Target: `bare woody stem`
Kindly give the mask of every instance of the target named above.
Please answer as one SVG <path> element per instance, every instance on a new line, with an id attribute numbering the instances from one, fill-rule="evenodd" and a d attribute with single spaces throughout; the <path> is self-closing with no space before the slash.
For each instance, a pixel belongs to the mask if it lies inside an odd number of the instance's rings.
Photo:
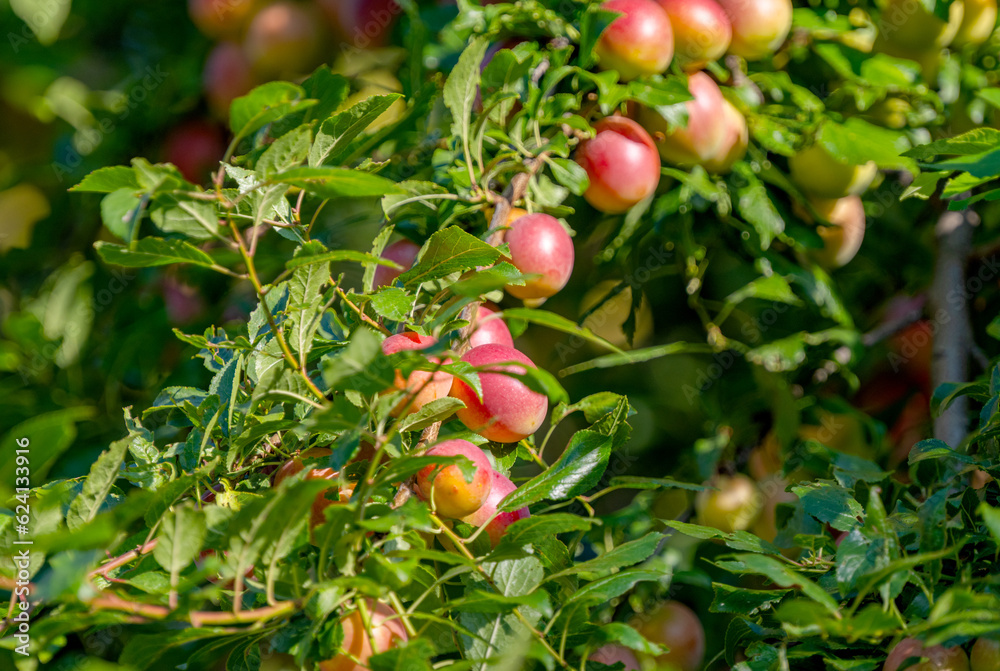
<path id="1" fill-rule="evenodd" d="M 117 557 L 96 569 L 88 575 L 92 578 L 98 576 L 107 577 L 108 573 L 144 555 L 151 553 L 156 547 L 158 543 L 158 538 L 154 538 L 148 542 L 136 548 Z"/>
<path id="2" fill-rule="evenodd" d="M 962 212 L 947 211 L 941 215 L 935 227 L 938 250 L 930 296 L 931 307 L 937 329 L 933 341 L 932 379 L 935 387 L 944 383 L 962 383 L 967 382 L 969 357 L 973 347 L 973 341 L 966 287 L 966 264 L 972 248 L 973 228 L 979 219 L 970 209 Z M 934 437 L 956 448 L 966 437 L 968 429 L 968 399 L 964 396 L 958 398 L 934 422 Z"/>
<path id="3" fill-rule="evenodd" d="M 274 605 L 240 612 L 193 611 L 187 614 L 188 621 L 195 627 L 257 623 L 275 619 L 292 614 L 302 606 L 299 601 L 284 601 Z M 168 607 L 131 601 L 112 594 L 107 594 L 96 597 L 88 603 L 93 610 L 106 610 L 130 613 L 149 620 L 163 620 L 168 618 L 175 612 Z"/>

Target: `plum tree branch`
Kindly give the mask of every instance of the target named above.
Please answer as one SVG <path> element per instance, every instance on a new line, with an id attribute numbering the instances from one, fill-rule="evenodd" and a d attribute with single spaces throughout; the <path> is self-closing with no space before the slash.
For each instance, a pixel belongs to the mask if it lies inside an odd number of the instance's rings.
<path id="1" fill-rule="evenodd" d="M 933 342 L 932 379 L 935 387 L 944 383 L 962 383 L 967 382 L 969 357 L 973 344 L 965 274 L 966 266 L 972 247 L 973 228 L 979 219 L 970 209 L 960 212 L 947 211 L 940 216 L 935 228 L 938 251 L 930 294 L 930 303 L 937 328 Z M 956 448 L 964 439 L 968 430 L 968 399 L 960 396 L 934 421 L 934 437 Z"/>

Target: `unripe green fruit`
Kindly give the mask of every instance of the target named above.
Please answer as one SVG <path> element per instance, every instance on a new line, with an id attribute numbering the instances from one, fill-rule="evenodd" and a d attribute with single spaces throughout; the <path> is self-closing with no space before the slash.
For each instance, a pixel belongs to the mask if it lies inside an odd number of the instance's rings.
<path id="1" fill-rule="evenodd" d="M 716 489 L 709 489 L 699 492 L 695 502 L 697 521 L 701 525 L 715 528 L 728 533 L 739 530 L 746 530 L 756 521 L 763 507 L 763 497 L 753 480 L 742 474 L 731 476 L 720 476 L 715 483 Z"/>
<path id="2" fill-rule="evenodd" d="M 998 5 L 997 0 L 964 0 L 964 13 L 962 22 L 952 42 L 952 47 L 959 47 L 967 45 L 979 45 L 984 43 L 993 32 L 996 26 L 998 11 Z"/>
<path id="3" fill-rule="evenodd" d="M 861 165 L 841 161 L 835 157 L 820 143 L 816 143 L 788 159 L 791 179 L 807 194 L 821 198 L 832 199 L 841 198 L 851 195 L 861 195 L 870 185 L 879 171 L 873 160 Z"/>
<path id="4" fill-rule="evenodd" d="M 964 5 L 962 1 L 956 1 L 950 5 L 948 21 L 944 21 L 929 11 L 920 0 L 887 0 L 877 23 L 879 35 L 888 42 L 902 49 L 917 52 L 938 49 L 949 45 L 955 37 L 963 21 Z"/>
<path id="5" fill-rule="evenodd" d="M 970 658 L 970 663 L 971 671 L 1000 671 L 1000 641 L 993 639 L 982 637 L 977 640 L 971 649 Z"/>

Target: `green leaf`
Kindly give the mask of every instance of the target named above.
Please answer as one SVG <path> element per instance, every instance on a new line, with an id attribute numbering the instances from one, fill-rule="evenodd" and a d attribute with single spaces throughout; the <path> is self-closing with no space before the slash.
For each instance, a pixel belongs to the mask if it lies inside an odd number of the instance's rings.
<path id="1" fill-rule="evenodd" d="M 411 311 L 416 297 L 408 293 L 404 289 L 397 287 L 389 287 L 379 291 L 371 296 L 371 303 L 372 307 L 378 315 L 391 321 L 404 321 Z"/>
<path id="2" fill-rule="evenodd" d="M 832 482 L 826 481 L 816 481 L 794 486 L 791 491 L 799 497 L 804 510 L 808 514 L 840 531 L 848 531 L 863 523 L 864 519 L 864 511 L 861 505 L 854 497 L 851 491 Z"/>
<path id="3" fill-rule="evenodd" d="M 334 167 L 298 167 L 273 175 L 270 181 L 296 186 L 307 192 L 325 199 L 343 197 L 353 197 L 357 198 L 378 197 L 393 193 L 400 193 L 401 189 L 397 184 L 381 176 L 359 170 Z"/>
<path id="4" fill-rule="evenodd" d="M 545 159 L 549 165 L 552 172 L 552 175 L 556 182 L 566 187 L 575 195 L 583 195 L 589 186 L 589 178 L 585 170 L 574 160 L 562 158 L 550 158 Z"/>
<path id="5" fill-rule="evenodd" d="M 189 243 L 178 240 L 168 240 L 152 237 L 147 237 L 139 240 L 132 249 L 121 245 L 99 241 L 94 245 L 100 257 L 107 263 L 127 267 L 151 267 L 164 265 L 189 263 L 204 267 L 214 267 L 215 263 L 209 255 Z"/>
<path id="6" fill-rule="evenodd" d="M 970 131 L 954 137 L 946 138 L 917 146 L 907 151 L 904 155 L 920 161 L 926 161 L 940 155 L 961 156 L 977 155 L 995 149 L 1000 142 L 1000 130 L 989 128 L 977 128 Z"/>
<path id="7" fill-rule="evenodd" d="M 517 521 L 508 527 L 498 548 L 498 554 L 505 548 L 520 548 L 526 545 L 561 534 L 589 530 L 595 521 L 571 514 L 565 513 L 555 513 L 545 515 L 533 516 Z"/>
<path id="8" fill-rule="evenodd" d="M 769 249 L 772 240 L 784 232 L 785 222 L 778 212 L 764 183 L 760 180 L 747 163 L 741 162 L 733 166 L 737 174 L 743 178 L 743 185 L 737 189 L 734 203 L 741 216 L 754 227 L 759 237 L 762 249 Z"/>
<path id="9" fill-rule="evenodd" d="M 256 170 L 262 177 L 267 178 L 300 164 L 308 155 L 311 142 L 311 128 L 307 125 L 303 125 L 283 135 L 268 146 L 255 165 Z"/>
<path id="10" fill-rule="evenodd" d="M 100 509 L 104 505 L 113 485 L 119 476 L 121 467 L 131 439 L 127 437 L 113 443 L 92 465 L 89 474 L 85 480 L 80 494 L 73 499 L 66 517 L 67 525 L 72 532 L 94 519 Z"/>
<path id="11" fill-rule="evenodd" d="M 959 170 L 964 171 L 977 178 L 990 178 L 1000 175 L 1000 149 L 993 148 L 992 150 L 959 158 L 949 159 L 930 164 L 920 164 L 923 168 L 936 171 L 940 170 L 949 171 Z"/>
<path id="12" fill-rule="evenodd" d="M 458 399 L 451 397 L 443 397 L 426 404 L 417 412 L 411 413 L 400 419 L 397 427 L 400 432 L 411 431 L 419 431 L 436 422 L 448 420 L 458 409 L 465 407 L 464 403 Z"/>
<path id="13" fill-rule="evenodd" d="M 558 314 L 540 309 L 518 308 L 511 308 L 503 311 L 504 316 L 514 319 L 518 319 L 551 328 L 587 340 L 619 354 L 627 354 L 619 348 L 595 334 L 588 328 L 583 327 L 572 321 Z"/>
<path id="14" fill-rule="evenodd" d="M 718 583 L 713 583 L 714 599 L 710 608 L 710 612 L 740 614 L 752 617 L 758 615 L 761 611 L 770 610 L 786 596 L 793 592 L 789 590 L 755 590 Z"/>
<path id="15" fill-rule="evenodd" d="M 731 293 L 725 300 L 727 304 L 735 306 L 750 298 L 766 301 L 783 303 L 793 305 L 801 305 L 802 301 L 795 295 L 786 279 L 777 274 L 758 278 L 748 283 Z"/>
<path id="16" fill-rule="evenodd" d="M 320 127 L 309 154 L 309 165 L 314 167 L 326 164 L 338 164 L 349 152 L 349 143 L 362 132 L 394 103 L 401 98 L 401 94 L 393 93 L 392 94 L 372 96 L 361 101 L 348 109 L 325 120 Z"/>
<path id="17" fill-rule="evenodd" d="M 746 531 L 726 532 L 710 527 L 673 520 L 663 522 L 668 526 L 688 536 L 701 539 L 719 539 L 732 549 L 745 552 L 753 552 L 767 554 L 780 554 L 780 549 L 774 545 Z"/>
<path id="18" fill-rule="evenodd" d="M 417 638 L 410 641 L 404 645 L 393 647 L 386 651 L 371 656 L 367 663 L 373 671 L 432 671 L 433 667 L 431 661 L 436 653 L 434 647 L 427 638 Z"/>
<path id="19" fill-rule="evenodd" d="M 670 576 L 661 571 L 653 571 L 641 569 L 629 569 L 586 584 L 575 592 L 567 599 L 566 604 L 596 605 L 607 602 L 627 592 L 640 582 L 658 582 Z"/>
<path id="20" fill-rule="evenodd" d="M 60 410 L 39 414 L 14 426 L 0 441 L 0 494 L 12 493 L 14 486 L 23 486 L 15 481 L 17 449 L 29 449 L 31 487 L 42 485 L 48 471 L 56 461 L 73 443 L 77 436 L 76 424 L 94 418 L 97 414 L 94 408 L 86 406 L 77 406 Z M 23 477 L 22 470 L 17 476 Z"/>
<path id="21" fill-rule="evenodd" d="M 564 570 L 560 574 L 556 574 L 550 578 L 563 574 L 594 573 L 601 573 L 631 566 L 648 559 L 655 551 L 664 537 L 662 533 L 652 532 L 639 539 L 627 542 L 612 549 L 600 557 L 574 565 L 571 569 Z"/>
<path id="22" fill-rule="evenodd" d="M 313 99 L 305 99 L 305 92 L 302 87 L 286 81 L 272 81 L 257 87 L 246 95 L 235 99 L 230 106 L 230 130 L 237 139 L 243 138 L 268 124 L 293 112 L 315 105 L 317 101 Z"/>
<path id="23" fill-rule="evenodd" d="M 457 227 L 447 227 L 433 234 L 424 246 L 419 261 L 399 278 L 407 288 L 413 288 L 425 282 L 446 277 L 454 273 L 490 265 L 501 257 L 501 252 L 494 247 Z"/>
<path id="24" fill-rule="evenodd" d="M 711 354 L 714 350 L 707 344 L 676 342 L 665 345 L 639 349 L 619 354 L 606 355 L 583 363 L 570 366 L 561 370 L 558 374 L 563 377 L 595 368 L 609 368 L 638 363 L 642 363 L 667 356 L 682 354 Z"/>
<path id="25" fill-rule="evenodd" d="M 138 221 L 138 214 L 136 210 L 140 207 L 143 201 L 141 197 L 137 196 L 134 188 L 121 188 L 110 193 L 101 200 L 101 218 L 105 226 L 110 232 L 123 241 L 129 242 L 133 240 Z"/>
<path id="26" fill-rule="evenodd" d="M 977 512 L 980 516 L 997 544 L 1000 544 L 1000 509 L 994 508 L 984 502 L 977 507 Z"/>
<path id="27" fill-rule="evenodd" d="M 168 511 L 161 520 L 158 542 L 152 554 L 160 566 L 172 574 L 172 584 L 176 584 L 176 576 L 193 562 L 200 552 L 207 531 L 205 517 L 202 513 L 189 506 L 178 506 L 172 511 Z"/>
<path id="28" fill-rule="evenodd" d="M 840 617 L 837 603 L 830 594 L 814 582 L 801 573 L 771 557 L 757 554 L 736 554 L 732 560 L 720 560 L 715 563 L 720 567 L 734 573 L 749 573 L 762 575 L 781 587 L 797 587 L 803 594 L 822 606 L 836 617 Z"/>
<path id="29" fill-rule="evenodd" d="M 469 165 L 473 162 L 470 139 L 472 126 L 471 121 L 472 113 L 481 78 L 481 65 L 489 45 L 488 40 L 482 37 L 475 37 L 462 53 L 457 63 L 452 69 L 444 86 L 443 99 L 445 105 L 451 113 L 453 120 L 452 132 L 461 139 L 466 161 Z"/>
<path id="30" fill-rule="evenodd" d="M 322 314 L 320 307 L 323 302 L 323 288 L 330 279 L 329 262 L 325 262 L 302 264 L 296 267 L 288 283 L 289 291 L 289 299 L 286 313 L 292 321 L 290 329 L 290 345 L 299 356 L 304 362 L 312 348 L 314 336 L 319 327 Z M 326 251 L 322 244 L 316 241 L 312 241 L 296 250 L 295 258 L 305 258 L 324 255 Z"/>
<path id="31" fill-rule="evenodd" d="M 587 491 L 597 484 L 606 469 L 612 446 L 612 437 L 589 430 L 582 430 L 575 434 L 566 449 L 557 461 L 545 471 L 521 486 L 505 498 L 499 508 L 505 511 L 512 511 L 532 504 L 545 499 L 560 500 L 571 498 Z"/>
<path id="32" fill-rule="evenodd" d="M 89 174 L 79 183 L 68 190 L 75 192 L 110 193 L 122 189 L 139 190 L 140 188 L 133 168 L 126 166 L 111 166 L 97 169 Z"/>

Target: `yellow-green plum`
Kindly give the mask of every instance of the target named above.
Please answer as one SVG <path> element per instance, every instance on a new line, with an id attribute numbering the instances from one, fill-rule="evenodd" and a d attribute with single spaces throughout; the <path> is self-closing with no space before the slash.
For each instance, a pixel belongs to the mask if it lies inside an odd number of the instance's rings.
<path id="1" fill-rule="evenodd" d="M 789 158 L 789 168 L 792 179 L 806 194 L 827 199 L 835 199 L 853 195 L 859 195 L 868 189 L 877 174 L 877 167 L 873 160 L 860 164 L 841 160 L 833 155 L 819 141 Z"/>
<path id="2" fill-rule="evenodd" d="M 984 43 L 993 32 L 996 26 L 998 11 L 998 0 L 964 0 L 964 12 L 962 22 L 952 42 L 952 46 L 957 47 L 968 45 L 979 45 Z"/>
<path id="3" fill-rule="evenodd" d="M 953 2 L 949 9 L 949 19 L 945 21 L 934 14 L 920 0 L 887 0 L 877 23 L 879 34 L 884 40 L 901 49 L 913 52 L 922 52 L 933 51 L 949 45 L 956 36 L 964 18 L 964 5 L 962 1 Z"/>
<path id="4" fill-rule="evenodd" d="M 971 671 L 1000 671 L 1000 640 L 991 638 L 981 637 L 974 644 L 971 650 L 970 657 L 970 663 Z"/>
<path id="5" fill-rule="evenodd" d="M 460 466 L 451 464 L 445 466 L 429 465 L 419 471 L 416 478 L 416 491 L 420 498 L 431 503 L 434 510 L 442 517 L 456 519 L 472 514 L 484 504 L 490 492 L 492 468 L 488 459 L 481 448 L 465 440 L 455 439 L 440 443 L 428 451 L 425 456 L 430 457 L 465 457 L 473 463 L 475 470 L 471 479 L 467 479 Z"/>
<path id="6" fill-rule="evenodd" d="M 745 475 L 737 474 L 732 476 L 720 476 L 714 483 L 714 489 L 707 489 L 698 493 L 695 501 L 696 519 L 699 524 L 715 528 L 726 533 L 747 529 L 757 520 L 764 506 L 763 496 L 754 481 Z"/>

